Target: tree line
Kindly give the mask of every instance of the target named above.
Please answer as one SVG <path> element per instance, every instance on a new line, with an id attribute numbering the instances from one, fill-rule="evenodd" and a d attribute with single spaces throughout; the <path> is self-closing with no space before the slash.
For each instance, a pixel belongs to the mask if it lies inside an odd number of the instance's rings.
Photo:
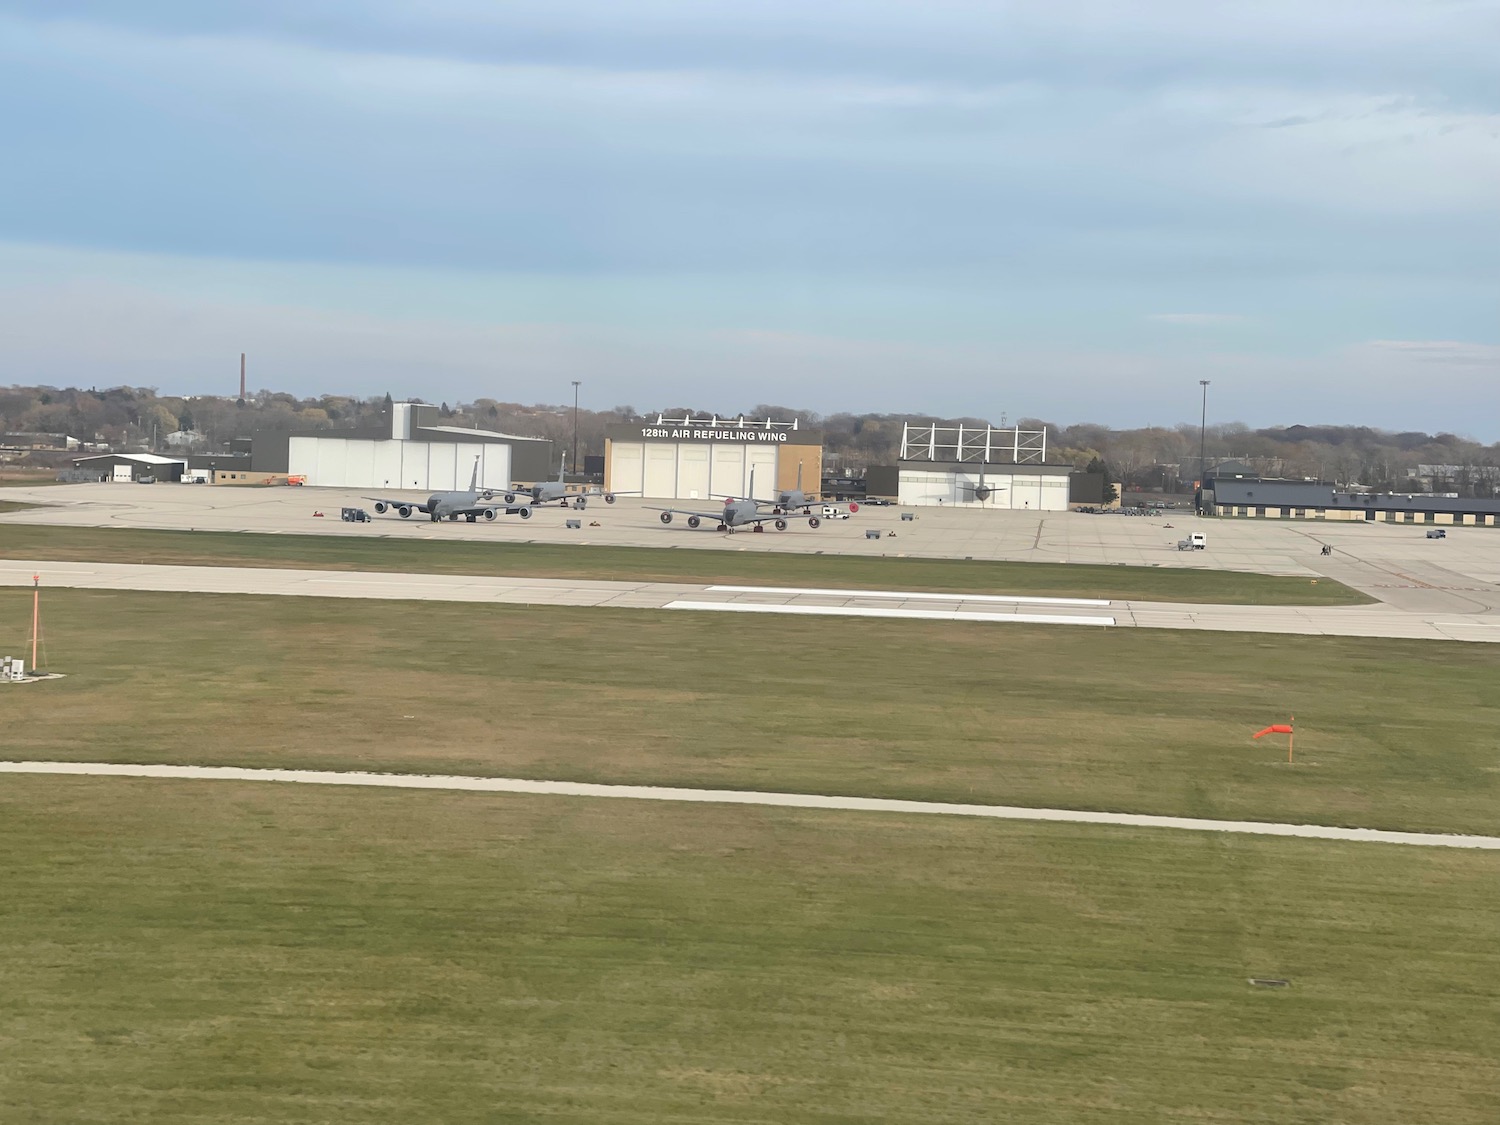
<path id="1" fill-rule="evenodd" d="M 56 433 L 122 450 L 162 449 L 169 434 L 190 433 L 200 449 L 218 450 L 258 429 L 378 429 L 388 425 L 391 396 L 300 396 L 261 389 L 246 398 L 160 395 L 155 388 L 123 387 L 96 389 L 13 386 L 0 390 L 0 431 L 11 433 Z M 1201 439 L 1208 468 L 1231 459 L 1264 476 L 1318 479 L 1391 491 L 1431 490 L 1483 496 L 1500 493 L 1500 443 L 1488 446 L 1453 433 L 1396 432 L 1360 426 L 1298 425 L 1253 429 L 1239 422 L 1208 426 Z M 1024 418 L 1015 423 L 1024 429 L 1048 429 L 1048 460 L 1088 468 L 1098 462 L 1128 490 L 1190 491 L 1200 476 L 1198 425 L 1121 429 L 1095 423 L 1058 424 L 1044 419 Z M 628 405 L 574 412 L 571 404 L 522 404 L 481 397 L 470 403 L 437 403 L 446 424 L 548 438 L 571 453 L 576 433 L 579 457 L 602 454 L 607 426 L 655 419 Z M 869 466 L 895 463 L 904 424 L 984 427 L 985 418 L 842 412 L 825 415 L 776 404 L 758 404 L 744 414 L 747 418 L 797 421 L 824 434 L 825 469 L 858 477 Z M 740 413 L 676 405 L 658 413 L 735 418 Z M 1450 467 L 1433 476 L 1418 469 L 1433 465 Z"/>

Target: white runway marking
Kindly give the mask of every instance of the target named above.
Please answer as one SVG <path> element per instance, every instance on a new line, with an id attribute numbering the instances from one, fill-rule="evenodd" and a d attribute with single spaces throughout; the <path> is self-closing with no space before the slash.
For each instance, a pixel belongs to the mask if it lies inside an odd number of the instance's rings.
<path id="1" fill-rule="evenodd" d="M 665 609 L 712 611 L 743 613 L 809 615 L 932 620 L 985 623 L 1053 624 L 1111 626 L 1116 623 L 1113 617 L 1076 616 L 1041 614 L 968 612 L 960 610 L 927 610 L 833 606 L 711 602 L 684 600 L 675 600 L 666 604 Z"/>
<path id="2" fill-rule="evenodd" d="M 0 773 L 270 782 L 609 798 L 977 817 L 995 819 L 1089 824 L 1453 848 L 1500 850 L 1500 837 L 1423 833 L 1247 821 L 1228 821 L 1182 817 L 786 793 L 618 785 L 442 775 L 409 775 L 277 769 L 55 762 L 0 762 Z"/>
<path id="3" fill-rule="evenodd" d="M 967 593 L 901 592 L 854 589 L 795 588 L 774 586 L 711 585 L 706 588 L 712 592 L 805 595 L 833 597 L 947 601 L 1092 607 L 1106 607 L 1111 604 L 1110 600 L 1038 596 L 973 594 Z"/>

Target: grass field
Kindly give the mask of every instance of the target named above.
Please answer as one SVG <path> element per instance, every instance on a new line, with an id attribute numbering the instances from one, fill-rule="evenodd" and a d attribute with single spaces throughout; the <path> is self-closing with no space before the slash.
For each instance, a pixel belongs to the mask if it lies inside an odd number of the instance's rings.
<path id="1" fill-rule="evenodd" d="M 8 777 L 0 788 L 0 1116 L 9 1123 L 468 1125 L 529 1122 L 712 1125 L 719 1123 L 1129 1125 L 1211 1121 L 1231 1125 L 1491 1125 L 1500 1081 L 1500 920 L 1492 855 L 1409 848 L 719 807 L 660 807 L 631 802 L 282 788 L 263 785 Z M 1250 976 L 1289 978 L 1286 990 L 1252 988 Z"/>
<path id="2" fill-rule="evenodd" d="M 1335 581 L 1192 569 L 843 556 L 604 546 L 348 539 L 344 537 L 126 529 L 61 528 L 11 524 L 0 527 L 0 549 L 9 558 L 468 574 L 678 582 L 720 582 L 851 588 L 983 592 L 1230 604 L 1339 605 L 1367 604 L 1371 599 Z"/>
<path id="3" fill-rule="evenodd" d="M 1500 779 L 1500 647 L 1456 643 L 798 618 L 723 620 L 646 611 L 49 590 L 43 601 L 49 665 L 68 679 L 5 690 L 5 757 L 378 769 L 888 796 L 1494 834 Z M 1296 714 L 1300 762 L 1288 768 L 1282 746 L 1250 742 L 1252 731 Z M 19 643 L 30 623 L 29 590 L 0 591 L 0 619 Z"/>
<path id="4" fill-rule="evenodd" d="M 42 505 L 14 501 L 0 500 L 0 513 L 21 511 L 39 507 Z"/>

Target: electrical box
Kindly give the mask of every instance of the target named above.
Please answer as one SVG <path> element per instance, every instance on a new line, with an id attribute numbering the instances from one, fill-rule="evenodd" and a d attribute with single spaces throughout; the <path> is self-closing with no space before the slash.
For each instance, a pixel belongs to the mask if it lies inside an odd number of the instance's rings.
<path id="1" fill-rule="evenodd" d="M 0 679 L 17 682 L 25 679 L 25 668 L 23 658 L 0 658 Z"/>

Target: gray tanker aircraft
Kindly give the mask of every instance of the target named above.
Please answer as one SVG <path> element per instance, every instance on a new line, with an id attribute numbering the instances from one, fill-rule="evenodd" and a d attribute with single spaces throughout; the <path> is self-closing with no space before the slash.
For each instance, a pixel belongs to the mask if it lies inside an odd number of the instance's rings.
<path id="1" fill-rule="evenodd" d="M 559 477 L 554 481 L 536 482 L 528 487 L 513 485 L 513 489 L 502 497 L 507 505 L 528 501 L 533 506 L 560 500 L 566 508 L 571 500 L 574 509 L 585 509 L 588 497 L 601 496 L 607 504 L 614 504 L 617 495 L 635 493 L 619 493 L 597 489 L 586 489 L 569 493 L 564 481 L 566 461 L 559 468 Z"/>
<path id="2" fill-rule="evenodd" d="M 777 510 L 767 514 L 761 510 L 762 505 L 773 501 L 757 501 L 752 498 L 736 499 L 726 497 L 721 512 L 707 512 L 670 508 L 647 508 L 661 512 L 660 519 L 663 524 L 671 524 L 674 515 L 686 515 L 687 527 L 697 529 L 703 520 L 715 521 L 717 530 L 732 533 L 737 527 L 750 526 L 754 532 L 764 531 L 763 525 L 770 521 L 777 530 L 785 530 L 787 526 L 787 516 Z M 818 528 L 821 521 L 817 516 L 807 515 L 809 527 Z M 754 472 L 752 468 L 750 479 L 750 497 L 754 492 Z"/>
<path id="3" fill-rule="evenodd" d="M 799 462 L 796 488 L 779 491 L 775 500 L 758 502 L 763 504 L 771 504 L 776 513 L 790 513 L 800 508 L 805 515 L 811 515 L 811 508 L 821 503 L 817 496 L 805 493 L 802 489 L 802 463 Z M 858 505 L 850 505 L 850 512 L 858 511 Z"/>
<path id="4" fill-rule="evenodd" d="M 495 497 L 492 490 L 478 488 L 479 459 L 476 458 L 469 491 L 444 491 L 431 494 L 424 504 L 401 499 L 363 497 L 374 502 L 375 513 L 382 514 L 392 508 L 401 518 L 409 518 L 414 510 L 428 515 L 433 523 L 445 518 L 456 522 L 461 516 L 472 524 L 480 517 L 492 522 L 501 513 L 515 512 L 526 520 L 532 513 L 529 506 L 517 506 L 507 497 L 504 503 L 497 505 L 482 503 Z"/>

